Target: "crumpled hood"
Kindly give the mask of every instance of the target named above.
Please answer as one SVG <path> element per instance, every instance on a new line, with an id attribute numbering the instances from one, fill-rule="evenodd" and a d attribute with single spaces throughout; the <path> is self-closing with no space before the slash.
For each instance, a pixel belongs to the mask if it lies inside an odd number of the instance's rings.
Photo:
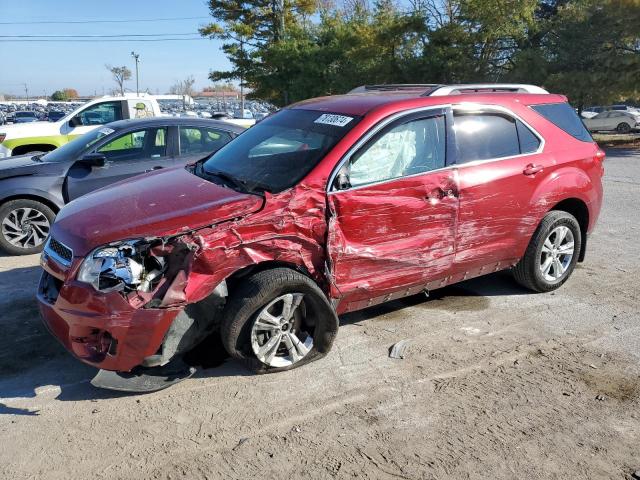
<path id="1" fill-rule="evenodd" d="M 84 256 L 97 247 L 111 242 L 134 238 L 167 236 L 217 223 L 261 210 L 264 200 L 259 196 L 238 192 L 197 177 L 182 167 L 154 171 L 93 192 L 71 202 L 60 211 L 52 228 L 51 235 L 72 249 L 75 256 Z"/>

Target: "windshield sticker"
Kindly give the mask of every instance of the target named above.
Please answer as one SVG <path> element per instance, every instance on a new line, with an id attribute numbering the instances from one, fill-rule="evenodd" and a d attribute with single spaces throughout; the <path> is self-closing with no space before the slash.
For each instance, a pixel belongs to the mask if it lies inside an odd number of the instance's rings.
<path id="1" fill-rule="evenodd" d="M 107 127 L 103 127 L 98 130 L 99 132 L 100 133 L 106 136 L 114 132 L 115 130 L 112 129 Z"/>
<path id="2" fill-rule="evenodd" d="M 314 123 L 324 124 L 342 127 L 346 126 L 353 118 L 351 117 L 333 114 L 324 114 L 314 121 Z"/>

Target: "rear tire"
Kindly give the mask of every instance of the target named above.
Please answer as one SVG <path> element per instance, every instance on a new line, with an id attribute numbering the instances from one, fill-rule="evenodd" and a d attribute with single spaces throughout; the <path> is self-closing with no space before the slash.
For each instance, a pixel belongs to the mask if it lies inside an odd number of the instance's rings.
<path id="1" fill-rule="evenodd" d="M 55 213 L 46 205 L 35 200 L 27 199 L 15 199 L 7 202 L 0 206 L 0 248 L 11 255 L 25 255 L 34 254 L 42 251 L 45 242 L 55 218 Z"/>
<path id="2" fill-rule="evenodd" d="M 250 369 L 257 373 L 269 373 L 292 369 L 318 359 L 325 355 L 331 348 L 338 329 L 337 315 L 320 288 L 307 276 L 288 268 L 276 268 L 263 271 L 242 280 L 239 286 L 232 292 L 224 310 L 221 334 L 224 347 L 232 357 L 243 360 Z"/>
<path id="3" fill-rule="evenodd" d="M 631 127 L 628 123 L 622 122 L 624 123 L 620 123 L 616 128 L 616 130 L 618 133 L 625 134 L 629 133 L 631 131 Z"/>
<path id="4" fill-rule="evenodd" d="M 566 282 L 571 275 L 578 260 L 582 244 L 582 240 L 580 227 L 575 217 L 565 211 L 551 211 L 544 217 L 531 239 L 524 256 L 512 270 L 515 280 L 524 287 L 536 292 L 548 292 L 556 289 Z"/>

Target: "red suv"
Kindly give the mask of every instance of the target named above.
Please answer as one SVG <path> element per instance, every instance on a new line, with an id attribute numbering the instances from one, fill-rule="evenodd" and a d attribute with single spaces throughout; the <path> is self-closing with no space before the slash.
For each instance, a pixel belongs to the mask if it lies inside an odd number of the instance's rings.
<path id="1" fill-rule="evenodd" d="M 217 330 L 230 356 L 246 360 L 259 372 L 294 368 L 329 352 L 338 328 L 338 315 L 508 268 L 518 283 L 538 293 L 558 289 L 585 256 L 587 237 L 598 219 L 602 198 L 603 155 L 565 98 L 528 85 L 385 85 L 361 87 L 349 94 L 303 101 L 268 117 L 213 154 L 186 168 L 164 169 L 94 192 L 65 206 L 58 215 L 42 256 L 43 273 L 37 298 L 47 327 L 77 358 L 102 369 L 119 371 L 165 365 Z"/>

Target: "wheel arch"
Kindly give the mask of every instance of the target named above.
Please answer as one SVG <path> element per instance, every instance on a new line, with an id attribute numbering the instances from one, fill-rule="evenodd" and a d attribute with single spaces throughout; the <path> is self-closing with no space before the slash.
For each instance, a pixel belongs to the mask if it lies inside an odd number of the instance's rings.
<path id="1" fill-rule="evenodd" d="M 594 214 L 591 210 L 590 205 L 595 205 L 597 200 L 597 193 L 592 178 L 583 170 L 573 166 L 556 169 L 552 175 L 548 176 L 537 188 L 533 196 L 532 204 L 538 206 L 539 218 L 537 224 L 539 224 L 547 213 L 553 210 L 564 211 L 574 216 L 578 221 L 581 230 L 582 246 L 578 256 L 580 263 L 584 260 L 586 252 L 587 234 L 590 230 L 595 219 Z"/>
<path id="2" fill-rule="evenodd" d="M 589 224 L 590 214 L 587 204 L 581 199 L 572 197 L 563 200 L 554 205 L 549 211 L 563 211 L 570 214 L 576 218 L 580 227 L 582 243 L 578 258 L 579 262 L 585 261 L 584 260 L 586 253 L 587 232 Z"/>
<path id="3" fill-rule="evenodd" d="M 13 193 L 7 196 L 0 199 L 0 207 L 6 203 L 15 200 L 25 199 L 37 201 L 49 207 L 56 214 L 58 213 L 62 206 L 58 204 L 55 200 L 49 197 L 48 195 L 31 192 L 26 192 L 22 193 Z"/>
<path id="4" fill-rule="evenodd" d="M 326 289 L 309 271 L 305 266 L 289 262 L 277 260 L 267 260 L 262 262 L 247 265 L 237 270 L 228 276 L 225 280 L 230 290 L 240 281 L 248 276 L 262 271 L 279 268 L 288 268 L 306 276 L 316 283 L 321 290 L 327 295 Z"/>
<path id="5" fill-rule="evenodd" d="M 12 156 L 16 156 L 25 154 L 34 151 L 38 151 L 49 152 L 54 150 L 59 147 L 53 144 L 47 143 L 36 143 L 34 144 L 29 144 L 16 146 L 12 149 L 11 154 Z"/>

